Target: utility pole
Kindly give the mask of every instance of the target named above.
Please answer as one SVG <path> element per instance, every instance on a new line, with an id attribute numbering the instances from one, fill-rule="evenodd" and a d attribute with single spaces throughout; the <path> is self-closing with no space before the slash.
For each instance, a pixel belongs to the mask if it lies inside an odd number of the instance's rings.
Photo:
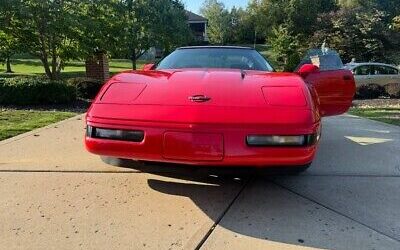
<path id="1" fill-rule="evenodd" d="M 256 47 L 257 33 L 257 31 L 255 28 L 254 35 L 254 45 L 253 46 L 255 50 Z"/>

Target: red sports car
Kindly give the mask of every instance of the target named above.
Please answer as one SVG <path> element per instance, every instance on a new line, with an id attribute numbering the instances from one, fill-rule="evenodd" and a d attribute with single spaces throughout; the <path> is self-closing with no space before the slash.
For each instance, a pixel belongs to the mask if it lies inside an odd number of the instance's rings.
<path id="1" fill-rule="evenodd" d="M 208 46 L 206 47 L 184 47 L 176 50 L 156 65 L 146 65 L 143 70 L 123 72 L 110 79 L 101 90 L 88 111 L 86 119 L 87 127 L 85 142 L 87 150 L 95 154 L 125 159 L 211 166 L 245 166 L 258 167 L 281 166 L 296 166 L 298 171 L 303 171 L 313 160 L 321 132 L 321 117 L 341 114 L 349 110 L 355 91 L 355 82 L 351 72 L 343 69 L 323 71 L 311 64 L 305 64 L 295 73 L 276 73 L 265 58 L 252 48 L 220 46 Z"/>

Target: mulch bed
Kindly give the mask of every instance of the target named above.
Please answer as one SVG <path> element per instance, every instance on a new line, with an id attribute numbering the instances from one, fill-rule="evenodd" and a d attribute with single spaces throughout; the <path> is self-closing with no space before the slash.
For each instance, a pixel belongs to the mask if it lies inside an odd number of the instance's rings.
<path id="1" fill-rule="evenodd" d="M 353 103 L 353 107 L 360 108 L 400 108 L 400 99 L 373 99 L 371 100 L 354 100 Z"/>

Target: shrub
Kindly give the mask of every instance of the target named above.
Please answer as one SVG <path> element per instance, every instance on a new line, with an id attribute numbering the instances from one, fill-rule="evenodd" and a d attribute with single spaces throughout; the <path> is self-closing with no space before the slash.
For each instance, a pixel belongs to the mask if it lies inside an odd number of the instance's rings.
<path id="1" fill-rule="evenodd" d="M 387 94 L 391 97 L 396 98 L 400 98 L 400 83 L 390 83 L 392 84 L 388 84 L 385 86 L 385 90 Z"/>
<path id="2" fill-rule="evenodd" d="M 366 85 L 362 85 L 358 87 L 357 86 L 357 90 L 356 97 L 362 99 L 375 99 L 386 94 L 385 88 L 379 85 L 375 84 L 370 84 Z"/>
<path id="3" fill-rule="evenodd" d="M 68 79 L 68 84 L 72 86 L 76 89 L 77 96 L 81 98 L 88 99 L 94 99 L 100 90 L 103 85 L 102 81 L 90 78 L 80 77 L 76 77 L 78 78 L 73 78 L 69 80 Z"/>
<path id="4" fill-rule="evenodd" d="M 0 104 L 17 105 L 53 104 L 63 104 L 70 103 L 76 100 L 76 92 L 74 88 L 61 81 L 52 81 L 47 79 L 36 77 L 16 77 L 12 78 L 0 78 Z"/>

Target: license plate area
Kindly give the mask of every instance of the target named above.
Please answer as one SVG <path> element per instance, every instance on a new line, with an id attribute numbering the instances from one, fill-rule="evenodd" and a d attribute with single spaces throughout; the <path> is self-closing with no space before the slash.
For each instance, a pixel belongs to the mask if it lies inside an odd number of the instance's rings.
<path id="1" fill-rule="evenodd" d="M 223 135 L 221 134 L 198 133 L 180 132 L 164 132 L 163 147 L 163 156 L 165 159 L 178 160 L 205 161 L 222 161 L 224 154 Z"/>

